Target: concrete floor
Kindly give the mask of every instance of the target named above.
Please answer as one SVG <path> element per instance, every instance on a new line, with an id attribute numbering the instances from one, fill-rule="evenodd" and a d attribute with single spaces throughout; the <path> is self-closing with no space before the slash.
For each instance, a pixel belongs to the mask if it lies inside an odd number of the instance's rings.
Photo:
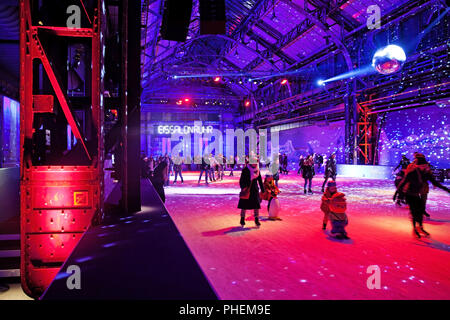
<path id="1" fill-rule="evenodd" d="M 4 292 L 0 292 L 0 300 L 33 300 L 33 299 L 27 296 L 23 291 L 21 287 L 20 283 L 7 283 L 7 284 L 10 288 L 10 289 Z"/>

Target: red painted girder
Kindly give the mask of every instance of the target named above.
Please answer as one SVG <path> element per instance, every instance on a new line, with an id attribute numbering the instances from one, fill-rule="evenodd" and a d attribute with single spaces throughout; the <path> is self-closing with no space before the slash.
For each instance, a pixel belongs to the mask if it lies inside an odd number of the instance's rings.
<path id="1" fill-rule="evenodd" d="M 59 84 L 48 59 L 42 46 L 40 42 L 36 32 L 32 32 L 32 44 L 33 56 L 37 57 L 41 60 L 45 70 L 51 83 L 60 104 L 67 120 L 75 137 L 81 142 L 84 149 L 89 159 L 92 160 L 86 145 L 84 139 L 74 118 L 71 111 L 64 94 Z"/>
<path id="2" fill-rule="evenodd" d="M 92 28 L 69 28 L 65 27 L 43 26 L 33 26 L 32 28 L 37 30 L 38 29 L 45 30 L 51 33 L 59 36 L 76 37 L 93 37 L 94 33 Z"/>

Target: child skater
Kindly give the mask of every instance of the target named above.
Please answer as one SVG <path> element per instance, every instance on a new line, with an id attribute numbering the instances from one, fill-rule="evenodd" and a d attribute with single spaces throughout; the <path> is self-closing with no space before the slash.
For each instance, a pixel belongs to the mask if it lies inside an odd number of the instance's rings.
<path id="1" fill-rule="evenodd" d="M 346 203 L 345 194 L 337 192 L 336 183 L 337 182 L 331 181 L 327 183 L 327 187 L 322 197 L 321 210 L 324 212 L 323 227 L 322 229 L 325 231 L 328 220 L 331 220 L 332 229 L 330 234 L 338 239 L 350 239 L 347 235 L 345 228 L 348 224 L 348 219 L 346 213 Z"/>
<path id="2" fill-rule="evenodd" d="M 278 220 L 283 220 L 279 217 L 280 205 L 277 196 L 280 192 L 279 188 L 275 184 L 274 178 L 270 175 L 266 175 L 264 182 L 264 188 L 265 192 L 261 194 L 261 198 L 268 201 L 268 205 L 267 208 L 269 217 L 268 219 L 273 221 Z"/>

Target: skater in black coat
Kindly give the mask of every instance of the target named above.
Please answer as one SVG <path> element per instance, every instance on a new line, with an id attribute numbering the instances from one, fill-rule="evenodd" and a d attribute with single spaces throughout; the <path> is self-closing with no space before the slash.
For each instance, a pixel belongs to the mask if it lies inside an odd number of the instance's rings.
<path id="1" fill-rule="evenodd" d="M 406 201 L 408 204 L 412 218 L 413 228 L 413 232 L 416 237 L 421 238 L 420 233 L 426 236 L 430 234 L 423 229 L 423 216 L 425 212 L 425 204 L 421 196 L 424 192 L 424 189 L 428 189 L 428 182 L 431 182 L 435 186 L 450 193 L 449 189 L 441 184 L 435 179 L 427 161 L 426 160 L 424 155 L 417 153 L 414 162 L 407 167 L 404 177 L 397 187 L 397 189 L 405 194 Z"/>
<path id="2" fill-rule="evenodd" d="M 301 155 L 299 159 L 299 165 L 297 173 L 299 175 L 301 170 L 302 170 L 303 165 L 305 158 L 304 160 L 303 155 Z"/>
<path id="3" fill-rule="evenodd" d="M 283 172 L 286 174 L 288 174 L 287 165 L 288 167 L 288 158 L 286 154 L 283 154 L 283 158 L 282 162 L 283 160 L 282 164 Z"/>
<path id="4" fill-rule="evenodd" d="M 202 157 L 201 160 L 202 161 L 200 167 L 200 173 L 199 177 L 198 182 L 199 185 L 203 174 L 204 172 L 205 174 L 205 182 L 207 186 L 208 184 L 208 177 L 210 169 L 210 166 L 208 162 L 207 164 L 204 157 Z"/>
<path id="5" fill-rule="evenodd" d="M 401 168 L 403 170 L 407 169 L 408 165 L 410 164 L 410 160 L 404 155 L 402 155 L 402 157 L 399 163 L 395 169 L 394 168 L 394 172 L 399 168 Z"/>
<path id="6" fill-rule="evenodd" d="M 241 211 L 241 217 L 240 222 L 241 226 L 245 226 L 245 218 L 246 210 L 254 210 L 254 214 L 255 222 L 256 226 L 260 227 L 259 216 L 259 212 L 261 199 L 260 198 L 258 184 L 262 192 L 264 192 L 264 187 L 258 164 L 248 164 L 242 171 L 239 183 L 240 184 L 241 192 L 238 207 Z"/>
<path id="7" fill-rule="evenodd" d="M 334 153 L 327 159 L 325 167 L 324 180 L 322 187 L 322 192 L 325 192 L 325 186 L 329 178 L 330 178 L 334 181 L 336 181 L 337 170 L 336 165 L 335 155 Z"/>
<path id="8" fill-rule="evenodd" d="M 396 191 L 393 197 L 393 201 L 399 206 L 401 206 L 402 202 L 404 204 L 406 204 L 405 197 L 404 193 L 400 190 L 396 189 Z M 401 169 L 397 174 L 394 182 L 395 184 L 395 186 L 397 189 L 400 183 L 403 179 L 405 175 L 405 170 Z"/>
<path id="9" fill-rule="evenodd" d="M 306 188 L 308 183 L 309 183 L 308 188 L 308 192 L 312 194 L 313 193 L 311 188 L 312 180 L 313 176 L 315 175 L 314 168 L 314 163 L 313 156 L 311 155 L 306 158 L 306 159 L 303 164 L 302 171 L 302 175 L 305 181 L 304 187 L 304 191 L 305 195 L 307 193 L 307 189 Z"/>

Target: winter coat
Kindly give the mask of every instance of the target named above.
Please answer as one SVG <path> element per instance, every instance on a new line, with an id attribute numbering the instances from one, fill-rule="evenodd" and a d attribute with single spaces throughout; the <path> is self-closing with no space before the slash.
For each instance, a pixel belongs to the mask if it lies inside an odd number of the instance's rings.
<path id="1" fill-rule="evenodd" d="M 429 188 L 428 181 L 432 183 L 433 185 L 447 191 L 450 190 L 434 179 L 433 173 L 428 163 L 424 164 L 420 164 L 411 163 L 406 169 L 404 178 L 403 178 L 397 189 L 408 195 L 415 196 L 423 195 L 428 194 Z"/>
<path id="2" fill-rule="evenodd" d="M 261 200 L 260 198 L 258 184 L 262 192 L 264 192 L 264 188 L 262 178 L 260 173 L 258 177 L 252 180 L 250 178 L 250 171 L 246 166 L 242 171 L 239 183 L 240 183 L 240 188 L 243 189 L 250 186 L 250 194 L 249 199 L 239 199 L 238 208 L 247 210 L 254 209 L 261 209 L 260 204 Z"/>
<path id="3" fill-rule="evenodd" d="M 273 177 L 272 179 L 266 178 L 264 182 L 264 192 L 261 192 L 260 195 L 261 199 L 265 200 L 269 200 L 272 198 L 276 198 L 277 196 L 280 192 L 279 188 L 275 185 Z"/>
<path id="4" fill-rule="evenodd" d="M 315 175 L 314 168 L 314 164 L 312 159 L 308 160 L 305 160 L 302 167 L 302 175 L 304 179 L 314 178 L 312 177 Z"/>
<path id="5" fill-rule="evenodd" d="M 327 189 L 322 197 L 321 209 L 324 213 L 329 215 L 329 219 L 333 221 L 333 220 L 342 221 L 346 221 L 348 220 L 347 216 L 345 212 L 346 210 L 346 201 L 345 194 L 338 192 L 331 194 Z"/>
<path id="6" fill-rule="evenodd" d="M 334 159 L 329 158 L 328 160 L 327 158 L 326 164 L 325 173 L 332 176 L 335 176 L 337 172 L 336 164 L 336 160 Z"/>
<path id="7" fill-rule="evenodd" d="M 283 157 L 282 164 L 284 168 L 286 168 L 288 164 L 288 159 L 287 155 L 283 155 Z"/>
<path id="8" fill-rule="evenodd" d="M 204 170 L 208 170 L 210 169 L 210 165 L 207 163 L 206 162 L 204 158 L 202 157 L 201 169 Z"/>
<path id="9" fill-rule="evenodd" d="M 403 169 L 399 171 L 396 175 L 394 183 L 397 188 L 403 179 L 405 175 L 405 169 L 404 171 Z"/>
<path id="10" fill-rule="evenodd" d="M 302 158 L 299 160 L 299 166 L 301 169 L 303 165 L 305 160 L 306 159 Z"/>
<path id="11" fill-rule="evenodd" d="M 163 185 L 167 180 L 168 176 L 168 165 L 166 161 L 161 161 L 155 169 L 154 172 L 153 176 L 150 178 L 152 183 L 155 187 L 159 185 Z"/>
<path id="12" fill-rule="evenodd" d="M 402 157 L 401 161 L 400 162 L 394 170 L 394 171 L 401 167 L 403 170 L 407 168 L 410 163 L 409 159 L 405 158 Z"/>

